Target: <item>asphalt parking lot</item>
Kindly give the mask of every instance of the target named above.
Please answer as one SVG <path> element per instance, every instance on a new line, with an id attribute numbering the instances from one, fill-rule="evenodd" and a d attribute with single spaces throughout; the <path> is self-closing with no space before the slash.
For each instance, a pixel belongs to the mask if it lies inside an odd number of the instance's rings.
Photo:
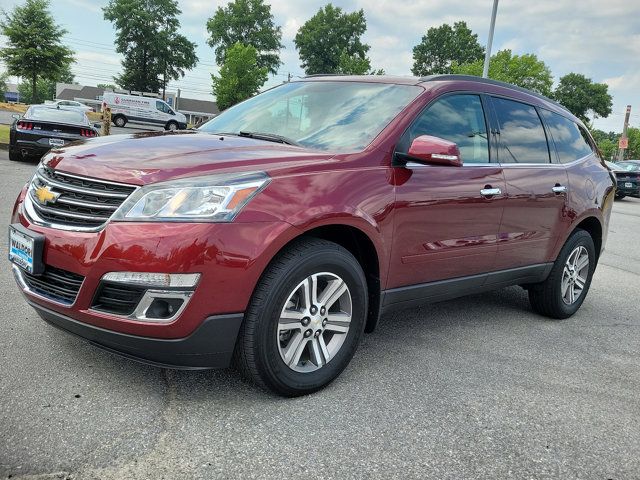
<path id="1" fill-rule="evenodd" d="M 20 296 L 7 264 L 7 235 L 0 236 L 0 478 L 144 479 L 207 478 L 427 478 L 444 479 L 487 478 L 640 479 L 640 199 L 625 199 L 615 203 L 608 243 L 584 306 L 572 319 L 551 321 L 531 312 L 525 292 L 517 287 L 386 315 L 375 333 L 366 336 L 350 366 L 336 382 L 315 395 L 287 400 L 264 393 L 239 379 L 232 371 L 172 371 L 141 365 L 104 352 L 43 323 Z M 6 151 L 0 151 L 0 229 L 7 225 L 14 198 L 34 169 L 34 164 L 8 162 Z"/>

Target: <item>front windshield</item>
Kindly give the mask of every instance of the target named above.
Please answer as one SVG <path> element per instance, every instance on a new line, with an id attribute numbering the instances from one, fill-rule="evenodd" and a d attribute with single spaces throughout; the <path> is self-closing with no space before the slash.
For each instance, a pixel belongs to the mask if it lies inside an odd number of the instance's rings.
<path id="1" fill-rule="evenodd" d="M 422 88 L 417 86 L 360 82 L 328 81 L 309 81 L 288 83 L 270 90 L 228 109 L 198 129 L 205 132 L 238 134 L 242 132 L 277 135 L 305 147 L 336 152 L 351 152 L 363 150 L 403 108 L 421 93 Z"/>

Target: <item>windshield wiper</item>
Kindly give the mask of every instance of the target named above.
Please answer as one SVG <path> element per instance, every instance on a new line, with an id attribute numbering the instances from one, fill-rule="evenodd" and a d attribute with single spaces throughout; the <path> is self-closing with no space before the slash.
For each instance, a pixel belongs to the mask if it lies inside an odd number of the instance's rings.
<path id="1" fill-rule="evenodd" d="M 275 142 L 289 145 L 298 146 L 302 146 L 297 142 L 284 136 L 275 134 L 260 132 L 256 132 L 240 131 L 238 134 L 239 136 L 244 137 L 262 140 Z"/>

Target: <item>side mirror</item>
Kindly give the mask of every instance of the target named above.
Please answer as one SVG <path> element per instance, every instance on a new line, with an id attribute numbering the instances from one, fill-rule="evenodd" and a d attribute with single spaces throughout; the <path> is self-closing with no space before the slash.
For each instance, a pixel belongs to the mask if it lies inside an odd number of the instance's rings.
<path id="1" fill-rule="evenodd" d="M 11 117 L 16 120 L 19 120 L 21 118 L 20 115 L 16 114 L 12 114 Z"/>
<path id="2" fill-rule="evenodd" d="M 453 142 L 434 136 L 423 135 L 414 139 L 406 156 L 408 161 L 412 161 L 424 164 L 447 166 L 462 166 L 463 164 L 458 146 Z"/>
<path id="3" fill-rule="evenodd" d="M 102 128 L 102 124 L 100 123 L 95 123 L 94 122 L 93 127 L 99 130 Z"/>

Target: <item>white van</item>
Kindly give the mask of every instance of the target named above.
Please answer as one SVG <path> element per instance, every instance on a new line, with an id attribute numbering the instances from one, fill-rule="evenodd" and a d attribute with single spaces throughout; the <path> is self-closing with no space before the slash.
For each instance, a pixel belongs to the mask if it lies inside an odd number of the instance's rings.
<path id="1" fill-rule="evenodd" d="M 110 107 L 112 122 L 118 127 L 124 127 L 128 122 L 159 125 L 163 125 L 166 130 L 186 129 L 187 124 L 185 115 L 174 110 L 165 102 L 158 98 L 124 94 L 112 92 L 105 92 L 103 96 L 103 101 Z"/>

